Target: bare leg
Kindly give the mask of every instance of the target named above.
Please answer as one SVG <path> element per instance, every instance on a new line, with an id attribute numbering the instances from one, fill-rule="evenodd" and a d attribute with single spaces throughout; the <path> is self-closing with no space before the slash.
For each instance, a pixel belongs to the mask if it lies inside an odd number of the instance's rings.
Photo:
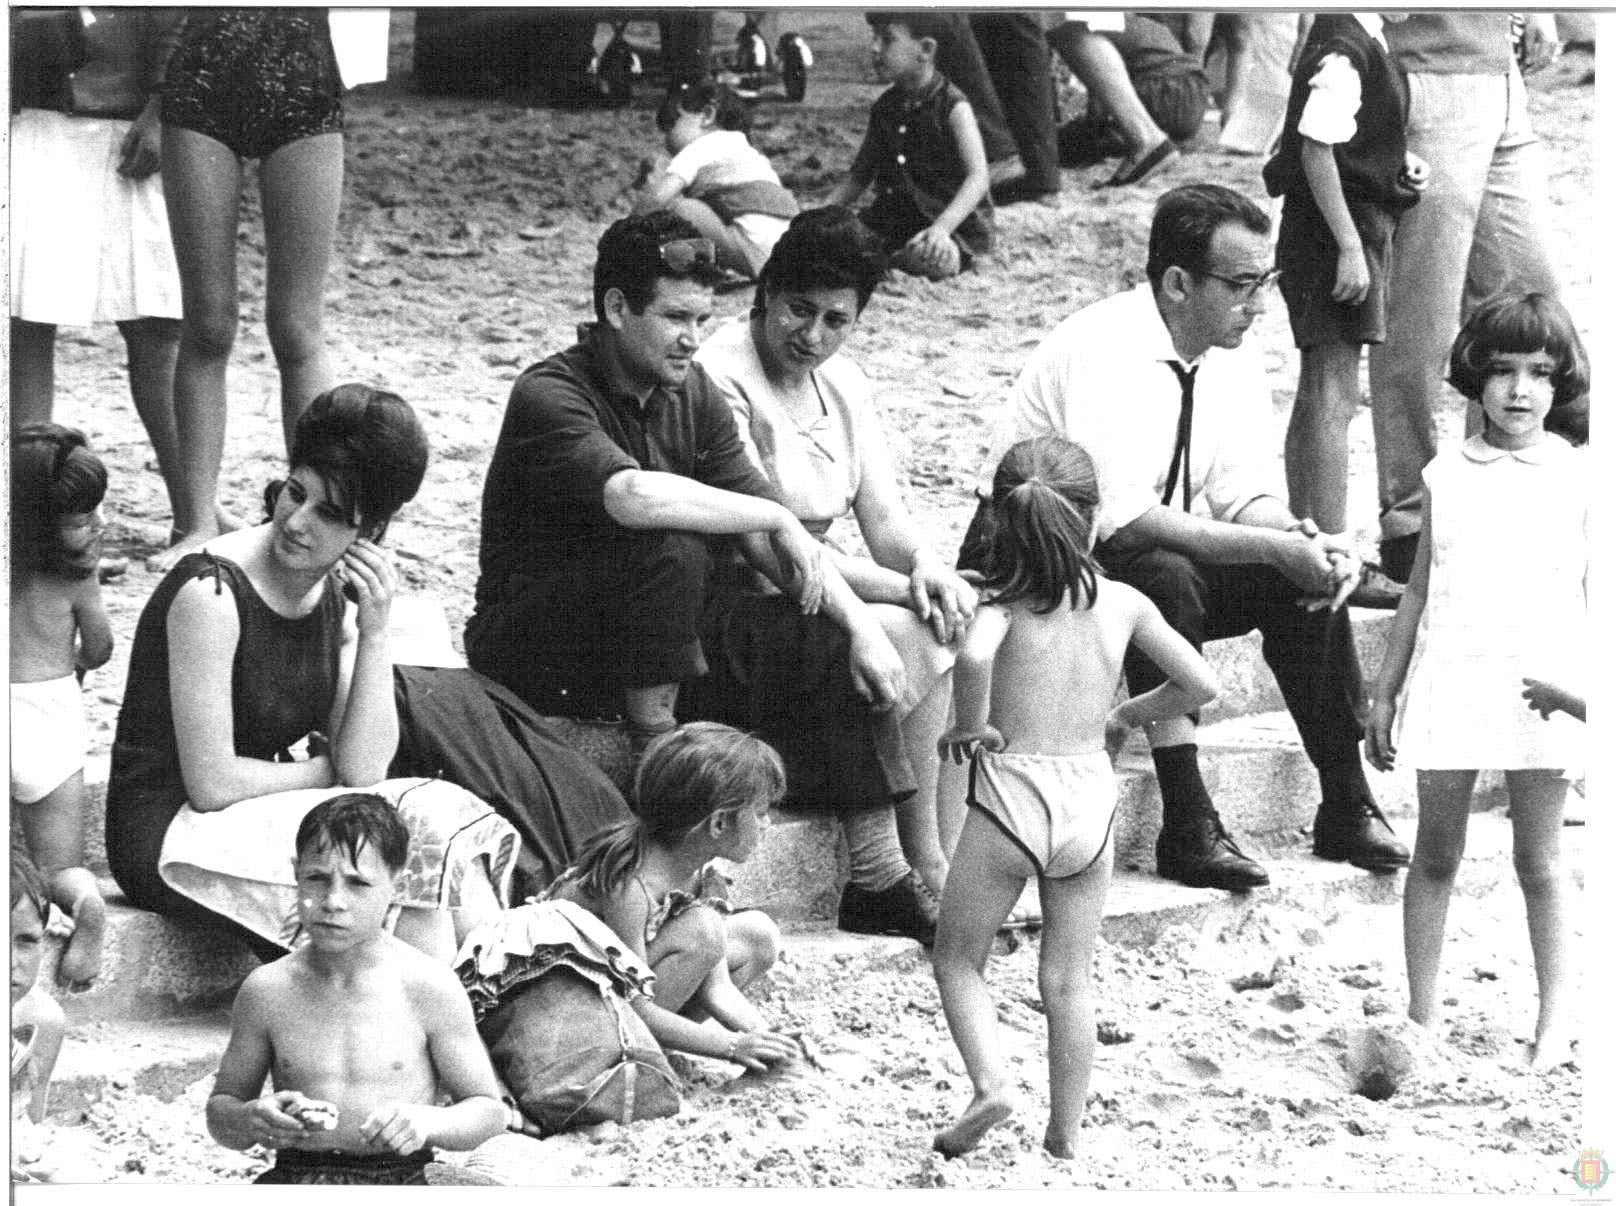
<path id="1" fill-rule="evenodd" d="M 1047 1020 L 1051 1113 L 1044 1140 L 1044 1149 L 1057 1158 L 1069 1159 L 1074 1157 L 1094 1059 L 1095 1029 L 1090 989 L 1093 956 L 1112 866 L 1112 844 L 1109 837 L 1105 848 L 1086 871 L 1065 879 L 1039 879 L 1046 928 L 1040 946 L 1039 985 Z"/>
<path id="2" fill-rule="evenodd" d="M 174 430 L 179 451 L 171 548 L 147 562 L 151 570 L 162 573 L 217 534 L 217 488 L 225 438 L 227 366 L 238 325 L 236 247 L 241 171 L 235 155 L 220 142 L 190 130 L 165 125 L 163 137 L 163 175 L 170 226 L 181 282 L 184 316 L 173 381 Z"/>
<path id="3" fill-rule="evenodd" d="M 933 959 L 934 971 L 949 1028 L 973 1084 L 973 1098 L 953 1125 L 935 1135 L 932 1147 L 952 1159 L 975 1147 L 991 1128 L 1009 1118 L 1017 1103 L 998 1045 L 996 1010 L 985 980 L 985 967 L 995 935 L 1034 869 L 1025 855 L 979 813 L 968 812 L 943 894 Z"/>
<path id="4" fill-rule="evenodd" d="M 1431 771 L 1418 771 L 1419 815 L 1415 848 L 1405 885 L 1403 915 L 1405 955 L 1410 991 L 1409 1017 L 1423 1025 L 1429 1025 L 1434 1015 L 1435 997 L 1449 897 L 1464 851 L 1470 801 L 1477 773 L 1473 770 Z"/>
<path id="5" fill-rule="evenodd" d="M 340 132 L 304 138 L 274 151 L 263 161 L 260 177 L 264 217 L 266 253 L 266 330 L 280 372 L 283 434 L 289 453 L 297 418 L 313 398 L 331 388 L 335 381 L 323 333 L 324 291 L 335 238 L 343 184 L 343 141 Z"/>
<path id="6" fill-rule="evenodd" d="M 726 966 L 726 938 L 724 920 L 712 909 L 696 906 L 663 925 L 647 948 L 647 961 L 656 975 L 654 997 L 657 1004 L 672 1012 L 684 1012 L 718 966 Z"/>
<path id="7" fill-rule="evenodd" d="M 1563 904 L 1564 887 L 1560 857 L 1562 816 L 1568 783 L 1555 771 L 1508 771 L 1507 776 L 1514 841 L 1514 864 L 1523 895 L 1539 993 L 1539 1006 L 1531 1065 L 1545 1071 L 1571 1059 L 1570 1036 L 1562 1011 L 1565 966 Z"/>
<path id="8" fill-rule="evenodd" d="M 1121 53 L 1111 41 L 1077 22 L 1067 22 L 1049 33 L 1048 40 L 1089 93 L 1091 104 L 1096 104 L 1106 112 L 1118 128 L 1129 148 L 1129 160 L 1135 159 L 1166 140 L 1167 136 L 1150 116 L 1134 88 Z"/>
<path id="9" fill-rule="evenodd" d="M 154 450 L 173 514 L 179 510 L 181 456 L 174 412 L 173 383 L 182 324 L 177 320 L 161 318 L 146 318 L 117 323 L 126 346 L 132 400 Z"/>
<path id="10" fill-rule="evenodd" d="M 892 605 L 875 605 L 876 615 L 903 661 L 909 690 L 918 701 L 903 717 L 900 724 L 906 751 L 918 785 L 915 795 L 895 809 L 900 842 L 907 862 L 935 894 L 942 895 L 949 864 L 940 843 L 937 796 L 941 763 L 935 745 L 947 725 L 953 651 L 937 643 L 927 626 L 910 610 Z"/>
<path id="11" fill-rule="evenodd" d="M 731 1029 L 752 1032 L 768 1030 L 768 1022 L 742 991 L 769 970 L 777 960 L 780 947 L 780 934 L 772 919 L 759 910 L 745 910 L 719 919 L 724 951 L 681 1011 L 683 1016 L 699 1021 L 712 1016 Z"/>
<path id="12" fill-rule="evenodd" d="M 13 807 L 19 813 L 28 849 L 45 877 L 51 899 L 72 922 L 72 932 L 58 966 L 58 978 L 73 986 L 94 981 L 101 969 L 106 910 L 92 873 L 86 868 L 83 836 L 85 788 L 82 772 L 77 772 L 36 803 Z"/>
<path id="13" fill-rule="evenodd" d="M 10 324 L 11 349 L 10 382 L 11 427 L 13 431 L 29 423 L 50 421 L 53 413 L 55 325 L 12 318 Z"/>
<path id="14" fill-rule="evenodd" d="M 1299 381 L 1285 441 L 1285 462 L 1292 514 L 1313 519 L 1323 531 L 1334 533 L 1346 531 L 1348 479 L 1348 427 L 1360 404 L 1359 382 L 1360 344 L 1334 343 L 1302 349 Z"/>

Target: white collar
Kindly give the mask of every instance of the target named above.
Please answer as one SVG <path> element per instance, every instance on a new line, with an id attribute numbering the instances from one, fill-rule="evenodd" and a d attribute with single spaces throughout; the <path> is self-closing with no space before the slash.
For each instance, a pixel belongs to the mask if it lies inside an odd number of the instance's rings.
<path id="1" fill-rule="evenodd" d="M 1461 447 L 1462 454 L 1471 461 L 1486 464 L 1509 458 L 1528 464 L 1542 465 L 1570 450 L 1570 446 L 1561 436 L 1546 432 L 1544 438 L 1536 444 L 1515 450 L 1503 449 L 1488 443 L 1483 435 L 1479 434 L 1465 440 Z"/>
<path id="2" fill-rule="evenodd" d="M 1149 312 L 1154 321 L 1149 330 L 1142 334 L 1142 339 L 1154 345 L 1151 354 L 1153 359 L 1166 363 L 1176 363 L 1188 369 L 1195 369 L 1201 364 L 1210 348 L 1194 358 L 1187 360 L 1182 357 L 1174 343 L 1172 333 L 1165 321 L 1158 306 L 1152 286 L 1146 281 L 1135 287 L 1135 293 L 1144 295 Z"/>
<path id="3" fill-rule="evenodd" d="M 1355 12 L 1351 14 L 1371 37 L 1384 49 L 1389 50 L 1383 31 L 1384 21 L 1380 14 L 1375 12 Z"/>

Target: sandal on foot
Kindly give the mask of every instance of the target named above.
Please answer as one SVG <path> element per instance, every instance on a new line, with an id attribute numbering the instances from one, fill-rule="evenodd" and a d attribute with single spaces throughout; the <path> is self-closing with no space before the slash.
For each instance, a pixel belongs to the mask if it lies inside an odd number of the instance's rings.
<path id="1" fill-rule="evenodd" d="M 1134 159 L 1125 159 L 1112 176 L 1094 187 L 1099 188 L 1122 187 L 1139 183 L 1179 155 L 1178 149 L 1170 139 L 1165 139 L 1160 143 Z"/>

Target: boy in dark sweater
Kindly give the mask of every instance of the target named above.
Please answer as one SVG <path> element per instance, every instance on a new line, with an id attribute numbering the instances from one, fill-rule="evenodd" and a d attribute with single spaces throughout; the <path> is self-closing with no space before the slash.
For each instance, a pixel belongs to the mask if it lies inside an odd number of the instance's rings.
<path id="1" fill-rule="evenodd" d="M 1382 18 L 1373 14 L 1325 13 L 1316 18 L 1298 61 L 1279 149 L 1262 172 L 1269 194 L 1285 198 L 1275 258 L 1295 340 L 1301 352 L 1301 371 L 1285 448 L 1291 510 L 1331 533 L 1346 530 L 1348 425 L 1359 405 L 1359 364 L 1362 345 L 1384 342 L 1388 264 L 1399 214 L 1415 203 L 1426 182 L 1426 166 L 1407 152 L 1404 137 L 1407 97 L 1405 81 L 1389 55 L 1381 31 Z M 1401 588 L 1368 565 L 1352 601 L 1362 606 L 1394 607 Z"/>
<path id="2" fill-rule="evenodd" d="M 873 30 L 876 69 L 894 84 L 873 106 L 867 132 L 847 178 L 830 202 L 851 208 L 873 183 L 875 202 L 860 214 L 861 220 L 884 239 L 894 268 L 935 280 L 954 276 L 992 249 L 993 231 L 987 160 L 971 103 L 935 67 L 938 42 L 948 34 L 945 17 L 927 12 L 870 12 L 866 17 Z"/>

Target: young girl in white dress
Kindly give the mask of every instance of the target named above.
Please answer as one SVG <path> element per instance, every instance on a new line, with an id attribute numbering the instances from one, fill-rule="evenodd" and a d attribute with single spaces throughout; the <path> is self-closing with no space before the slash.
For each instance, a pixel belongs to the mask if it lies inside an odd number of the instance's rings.
<path id="1" fill-rule="evenodd" d="M 1585 441 L 1588 362 L 1570 317 L 1558 303 L 1540 294 L 1508 294 L 1487 302 L 1465 323 L 1450 357 L 1450 381 L 1483 409 L 1483 432 L 1439 453 L 1424 471 L 1426 519 L 1413 573 L 1398 610 L 1378 680 L 1367 740 L 1369 762 L 1385 771 L 1400 753 L 1418 770 L 1419 829 L 1404 896 L 1404 933 L 1412 1018 L 1425 1025 L 1432 1021 L 1448 900 L 1464 850 L 1471 794 L 1480 769 L 1506 772 L 1517 876 L 1522 888 L 1540 996 L 1531 1064 L 1548 1069 L 1572 1058 L 1562 1005 L 1565 961 L 1559 845 L 1568 769 L 1579 762 L 1580 726 L 1560 711 L 1538 715 L 1521 695 L 1524 678 L 1576 683 L 1585 657 L 1588 496 L 1584 455 L 1572 447 Z M 1406 677 L 1408 687 L 1397 737 L 1392 734 Z"/>

